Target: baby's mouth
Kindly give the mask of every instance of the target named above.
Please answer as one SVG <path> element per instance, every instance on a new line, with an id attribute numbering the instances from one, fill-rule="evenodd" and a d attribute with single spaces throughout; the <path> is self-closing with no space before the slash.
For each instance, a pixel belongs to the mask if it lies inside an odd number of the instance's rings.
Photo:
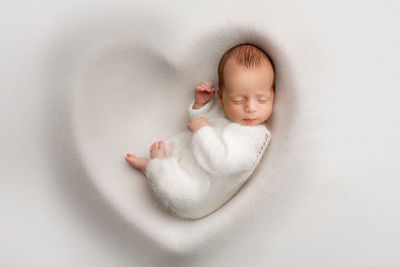
<path id="1" fill-rule="evenodd" d="M 243 120 L 249 123 L 256 121 L 256 119 L 245 119 Z"/>

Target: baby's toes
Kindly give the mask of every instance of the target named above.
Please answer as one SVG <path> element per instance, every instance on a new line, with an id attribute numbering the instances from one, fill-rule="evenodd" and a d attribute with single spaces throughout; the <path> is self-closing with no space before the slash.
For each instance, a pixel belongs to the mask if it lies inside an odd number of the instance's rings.
<path id="1" fill-rule="evenodd" d="M 159 140 L 156 144 L 156 145 L 155 149 L 159 150 L 160 148 L 160 142 Z"/>
<path id="2" fill-rule="evenodd" d="M 127 154 L 125 158 L 126 161 L 131 162 L 133 160 L 133 156 L 131 154 Z"/>
<path id="3" fill-rule="evenodd" d="M 165 150 L 165 145 L 163 141 L 160 141 L 159 148 L 163 150 Z"/>
<path id="4" fill-rule="evenodd" d="M 158 141 L 157 144 L 157 149 L 161 149 L 161 145 L 162 141 Z"/>
<path id="5" fill-rule="evenodd" d="M 151 145 L 150 149 L 151 153 L 155 148 L 156 150 L 157 142 L 155 142 Z"/>

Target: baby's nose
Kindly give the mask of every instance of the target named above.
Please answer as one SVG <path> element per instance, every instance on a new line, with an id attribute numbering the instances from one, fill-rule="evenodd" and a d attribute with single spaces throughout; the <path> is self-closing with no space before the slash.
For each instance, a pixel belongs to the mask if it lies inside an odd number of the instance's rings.
<path id="1" fill-rule="evenodd" d="M 246 102 L 245 109 L 246 112 L 254 112 L 256 110 L 256 106 L 255 101 L 250 100 Z"/>

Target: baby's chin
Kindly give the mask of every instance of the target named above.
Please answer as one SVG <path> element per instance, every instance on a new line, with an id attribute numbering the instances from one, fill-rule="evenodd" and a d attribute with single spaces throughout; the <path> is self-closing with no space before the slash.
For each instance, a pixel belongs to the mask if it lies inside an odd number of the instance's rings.
<path id="1" fill-rule="evenodd" d="M 230 120 L 233 122 L 239 123 L 240 125 L 247 126 L 251 126 L 264 125 L 265 121 L 263 121 L 258 119 L 252 120 L 241 119 L 237 120 Z"/>

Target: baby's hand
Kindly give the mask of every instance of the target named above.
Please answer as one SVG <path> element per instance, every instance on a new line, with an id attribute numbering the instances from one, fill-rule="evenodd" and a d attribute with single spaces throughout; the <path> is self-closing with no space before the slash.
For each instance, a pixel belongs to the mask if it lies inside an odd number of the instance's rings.
<path id="1" fill-rule="evenodd" d="M 207 81 L 209 82 L 203 82 L 195 88 L 195 98 L 194 109 L 198 109 L 199 108 L 206 104 L 211 98 L 213 96 L 215 89 L 214 91 L 213 85 L 211 81 Z"/>
<path id="2" fill-rule="evenodd" d="M 201 117 L 193 120 L 187 124 L 187 126 L 192 133 L 193 133 L 199 129 L 204 126 L 209 125 L 209 123 L 207 119 L 203 117 Z"/>

